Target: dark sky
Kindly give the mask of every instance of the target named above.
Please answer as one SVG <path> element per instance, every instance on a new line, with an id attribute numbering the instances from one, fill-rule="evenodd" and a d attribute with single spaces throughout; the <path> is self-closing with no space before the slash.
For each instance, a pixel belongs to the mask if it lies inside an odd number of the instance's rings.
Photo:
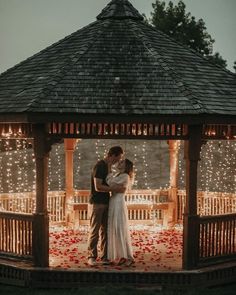
<path id="1" fill-rule="evenodd" d="M 0 0 L 0 73 L 66 36 L 88 24 L 95 21 L 96 17 L 110 0 Z M 227 60 L 229 69 L 233 72 L 233 64 L 236 59 L 236 0 L 184 0 L 187 12 L 189 12 L 198 19 L 201 18 L 205 21 L 208 33 L 215 39 L 214 50 L 220 52 L 223 58 Z M 156 0 L 129 0 L 140 12 L 149 16 L 152 9 L 151 4 Z M 179 0 L 172 0 L 176 4 Z"/>

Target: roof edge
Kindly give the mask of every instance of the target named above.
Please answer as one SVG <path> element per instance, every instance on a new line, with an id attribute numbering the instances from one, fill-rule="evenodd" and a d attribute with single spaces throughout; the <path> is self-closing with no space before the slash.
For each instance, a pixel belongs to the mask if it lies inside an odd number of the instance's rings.
<path id="1" fill-rule="evenodd" d="M 236 125 L 236 115 L 216 114 L 189 114 L 183 115 L 179 114 L 158 114 L 158 116 L 155 114 L 144 115 L 140 114 L 136 114 L 132 115 L 128 114 L 123 114 L 116 117 L 112 114 L 80 114 L 78 117 L 78 113 L 60 113 L 62 114 L 54 113 L 25 113 L 0 114 L 0 124 L 15 123 L 47 123 L 56 122 L 67 123 L 72 122 L 91 123 L 97 122 L 100 123 L 138 123 L 136 122 L 145 123 L 153 123 L 186 124 L 190 125 L 203 124 L 225 124 Z"/>

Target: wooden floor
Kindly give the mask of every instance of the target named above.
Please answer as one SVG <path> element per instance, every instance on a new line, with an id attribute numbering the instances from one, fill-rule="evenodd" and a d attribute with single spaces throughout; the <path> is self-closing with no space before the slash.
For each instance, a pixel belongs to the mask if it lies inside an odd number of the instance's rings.
<path id="1" fill-rule="evenodd" d="M 124 266 L 119 266 L 116 264 L 107 266 L 103 266 L 98 262 L 98 266 L 92 268 L 98 270 L 113 271 L 151 272 L 180 271 L 182 268 L 182 227 L 176 227 L 172 229 L 164 229 L 159 226 L 155 227 L 149 226 L 132 226 L 131 231 L 132 242 L 135 258 L 135 265 L 130 267 Z M 87 226 L 83 226 L 74 231 L 68 228 L 58 227 L 51 227 L 50 232 L 50 267 L 62 269 L 81 270 L 89 270 L 91 268 L 87 263 L 87 250 L 88 228 Z"/>
<path id="2" fill-rule="evenodd" d="M 28 262 L 11 259 L 0 259 L 0 283 L 33 288 L 75 288 L 90 285 L 96 285 L 100 286 L 105 284 L 118 285 L 122 284 L 136 286 L 153 286 L 189 289 L 187 288 L 199 287 L 199 283 L 203 286 L 215 286 L 235 282 L 236 278 L 236 262 L 230 262 L 222 264 L 209 266 L 201 269 L 187 270 L 182 270 L 182 228 L 178 227 L 173 229 L 163 229 L 159 227 L 140 227 L 133 227 L 131 231 L 136 263 L 131 267 L 122 267 L 115 265 L 105 266 L 89 267 L 87 263 L 87 249 L 88 227 L 81 227 L 76 231 L 61 227 L 50 227 L 50 267 L 34 267 L 32 263 Z"/>

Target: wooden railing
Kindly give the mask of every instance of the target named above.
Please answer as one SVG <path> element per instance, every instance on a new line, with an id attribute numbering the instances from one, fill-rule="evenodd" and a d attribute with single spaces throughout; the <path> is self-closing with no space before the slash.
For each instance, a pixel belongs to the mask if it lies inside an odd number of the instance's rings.
<path id="1" fill-rule="evenodd" d="M 0 197 L 0 211 L 14 212 L 17 213 L 17 212 L 22 213 L 31 214 L 35 212 L 35 193 L 31 192 L 26 192 L 24 193 L 17 193 L 1 194 Z"/>
<path id="2" fill-rule="evenodd" d="M 198 221 L 199 243 L 199 263 L 200 265 L 205 263 L 209 264 L 209 262 L 216 262 L 224 257 L 224 261 L 227 257 L 230 260 L 233 256 L 236 260 L 236 214 L 230 214 L 226 215 L 210 216 L 199 217 Z"/>
<path id="3" fill-rule="evenodd" d="M 49 191 L 48 194 L 48 204 L 49 218 L 49 222 L 52 223 L 61 223 L 65 222 L 65 206 L 66 196 L 64 191 L 59 191 L 55 192 L 53 191 Z"/>
<path id="4" fill-rule="evenodd" d="M 33 215 L 25 214 L 0 212 L 0 255 L 7 255 L 12 256 L 21 257 L 32 260 L 32 237 L 33 219 Z"/>
<path id="5" fill-rule="evenodd" d="M 198 196 L 198 209 L 200 213 L 205 215 L 196 216 L 196 244 L 199 244 L 196 260 L 199 266 L 208 264 L 219 260 L 223 258 L 229 259 L 236 258 L 236 215 L 235 210 L 236 196 L 232 194 L 211 193 L 207 195 L 199 191 Z M 20 196 L 12 195 L 0 195 L 0 255 L 7 255 L 13 257 L 23 257 L 27 259 L 32 259 L 32 232 L 34 221 L 34 210 L 35 198 L 33 194 L 26 194 Z M 153 191 L 132 191 L 126 195 L 126 200 L 128 208 L 130 223 L 148 224 L 152 225 L 164 220 L 164 224 L 168 225 L 169 220 L 165 218 L 171 215 L 173 208 L 173 202 L 168 202 L 168 190 L 157 190 Z M 74 197 L 65 205 L 65 192 L 48 192 L 48 206 L 51 212 L 50 217 L 51 222 L 61 222 L 65 221 L 65 210 L 73 212 L 72 222 L 79 224 L 88 224 L 89 214 L 88 197 L 89 199 L 89 191 L 76 191 Z M 183 212 L 184 206 L 185 192 L 178 191 L 178 213 Z M 11 210 L 26 211 L 31 213 L 11 212 Z M 217 214 L 223 211 L 225 215 Z M 209 214 L 215 214 L 215 216 L 209 216 Z M 228 214 L 233 212 L 234 210 L 234 214 Z"/>
<path id="6" fill-rule="evenodd" d="M 173 213 L 168 211 L 168 214 L 164 214 L 164 211 L 173 210 L 173 203 L 168 201 L 168 190 L 134 190 L 126 194 L 125 199 L 128 209 L 128 216 L 130 224 L 140 224 L 151 225 L 159 223 L 166 225 L 170 222 L 172 217 L 168 216 Z M 88 205 L 89 199 L 89 191 L 85 190 L 81 190 L 79 191 L 75 191 L 74 196 L 68 203 L 67 206 L 69 214 L 68 218 L 69 222 L 76 226 L 77 225 L 84 225 L 89 223 L 90 209 Z"/>
<path id="7" fill-rule="evenodd" d="M 142 223 L 146 225 L 152 225 L 161 223 L 167 226 L 168 224 L 169 216 L 163 212 L 167 210 L 171 207 L 171 202 L 169 202 L 169 194 L 168 190 L 134 190 L 126 194 L 125 200 L 127 204 L 128 210 L 128 216 L 130 224 L 138 224 Z"/>
<path id="8" fill-rule="evenodd" d="M 158 223 L 162 221 L 165 217 L 164 210 L 167 210 L 167 204 L 172 205 L 168 200 L 168 190 L 134 190 L 126 195 L 126 200 L 129 210 L 128 212 L 131 223 L 141 222 L 143 219 L 147 223 L 152 223 L 154 219 Z M 236 213 L 236 194 L 211 192 L 198 192 L 198 214 L 201 216 L 218 215 Z M 7 212 L 15 212 L 31 214 L 35 212 L 35 193 L 17 193 L 13 194 L 0 194 L 0 211 Z M 48 203 L 49 219 L 51 223 L 60 223 L 66 221 L 65 212 L 66 207 L 65 200 L 65 191 L 48 191 Z M 73 203 L 77 208 L 77 218 L 82 221 L 88 220 L 88 212 L 87 207 L 89 195 L 89 190 L 81 190 L 79 191 L 75 191 L 74 197 L 70 200 L 69 204 Z M 184 210 L 186 194 L 185 190 L 179 190 L 177 197 L 177 218 L 178 222 L 182 222 Z M 84 205 L 84 209 L 78 210 L 78 204 L 80 204 L 80 209 L 83 203 Z"/>
<path id="9" fill-rule="evenodd" d="M 227 214 L 236 213 L 236 194 L 229 193 L 213 192 L 205 192 L 199 191 L 198 194 L 198 200 L 197 204 L 198 208 L 198 214 L 201 216 L 220 215 Z M 182 222 L 184 210 L 185 204 L 186 193 L 183 189 L 178 191 L 177 200 L 177 215 L 178 221 Z"/>
<path id="10" fill-rule="evenodd" d="M 149 204 L 154 205 L 152 204 L 167 202 L 168 200 L 168 190 L 161 190 L 157 189 L 155 190 L 133 190 L 127 193 L 125 197 L 125 201 L 129 204 Z M 76 203 L 88 203 L 89 199 L 89 194 L 91 193 L 87 190 L 77 190 L 74 192 L 74 196 L 71 200 L 71 202 Z"/>
<path id="11" fill-rule="evenodd" d="M 21 257 L 26 259 L 33 260 L 32 247 L 33 240 L 32 231 L 35 209 L 35 205 L 36 201 L 34 193 L 18 193 L 13 194 L 1 194 L 0 197 L 0 256 Z M 65 222 L 65 192 L 50 192 L 48 194 L 48 206 L 50 223 L 61 223 Z"/>
<path id="12" fill-rule="evenodd" d="M 0 212 L 7 212 L 22 213 L 31 214 L 35 213 L 36 200 L 34 192 L 27 192 L 23 193 L 0 194 Z M 48 202 L 49 220 L 51 223 L 54 222 L 60 223 L 65 221 L 65 191 L 49 191 L 47 201 Z"/>

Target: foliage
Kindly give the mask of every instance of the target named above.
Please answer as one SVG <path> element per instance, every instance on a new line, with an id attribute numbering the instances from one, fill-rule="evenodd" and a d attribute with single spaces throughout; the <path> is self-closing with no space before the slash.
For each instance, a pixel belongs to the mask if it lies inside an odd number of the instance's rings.
<path id="1" fill-rule="evenodd" d="M 223 67 L 224 68 L 228 67 L 227 66 L 227 61 L 223 59 L 221 55 L 220 56 L 219 52 L 217 52 L 213 55 L 211 55 L 207 56 L 208 60 L 212 61 L 214 63 Z"/>
<path id="2" fill-rule="evenodd" d="M 213 44 L 215 41 L 207 31 L 205 23 L 203 19 L 195 20 L 197 19 L 188 12 L 186 12 L 186 6 L 184 2 L 180 0 L 175 7 L 172 1 L 171 1 L 166 5 L 165 1 L 157 0 L 152 4 L 153 10 L 151 13 L 151 18 L 147 21 L 155 27 L 173 38 L 180 43 L 184 44 L 206 57 L 213 62 L 225 68 L 227 65 L 226 60 L 223 59 L 218 52 L 213 55 Z"/>

